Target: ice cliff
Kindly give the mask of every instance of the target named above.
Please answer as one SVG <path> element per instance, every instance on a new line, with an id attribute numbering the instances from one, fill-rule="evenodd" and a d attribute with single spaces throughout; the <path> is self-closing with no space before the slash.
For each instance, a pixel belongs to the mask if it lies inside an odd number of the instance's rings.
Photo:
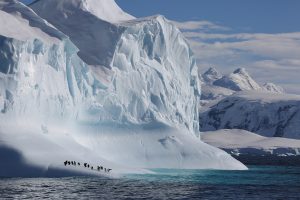
<path id="1" fill-rule="evenodd" d="M 197 74 L 197 67 L 191 51 L 180 31 L 161 15 L 137 20 L 125 13 L 111 0 L 54 0 L 50 1 L 44 0 L 37 1 L 31 5 L 36 14 L 31 9 L 16 1 L 6 0 L 0 3 L 0 20 L 1 26 L 0 55 L 1 67 L 0 80 L 1 84 L 0 93 L 0 145 L 3 152 L 17 151 L 20 155 L 4 165 L 0 163 L 1 175 L 15 175 L 7 166 L 15 166 L 16 160 L 26 166 L 33 165 L 40 169 L 36 175 L 43 175 L 63 170 L 63 160 L 70 158 L 76 160 L 103 163 L 112 167 L 114 172 L 131 172 L 138 168 L 160 167 L 165 168 L 204 168 L 227 169 L 246 169 L 243 165 L 224 152 L 201 142 L 199 138 L 198 103 L 200 92 Z"/>
<path id="2" fill-rule="evenodd" d="M 94 95 L 98 97 L 103 115 L 102 120 L 111 120 L 106 113 L 114 110 L 113 121 L 127 121 L 135 123 L 146 122 L 153 119 L 175 125 L 185 124 L 188 130 L 198 130 L 197 119 L 197 101 L 199 97 L 200 91 L 196 72 L 197 68 L 191 52 L 180 32 L 162 16 L 156 16 L 144 19 L 133 20 L 124 22 L 125 18 L 121 14 L 118 22 L 107 22 L 105 17 L 100 17 L 82 6 L 91 7 L 97 3 L 107 4 L 107 1 L 88 1 L 39 1 L 33 4 L 32 8 L 41 16 L 63 31 L 79 48 L 79 55 L 98 76 L 99 83 L 104 87 L 94 90 Z M 113 6 L 115 1 L 109 1 Z M 72 13 L 65 12 L 72 9 Z M 62 5 L 57 9 L 57 5 Z"/>

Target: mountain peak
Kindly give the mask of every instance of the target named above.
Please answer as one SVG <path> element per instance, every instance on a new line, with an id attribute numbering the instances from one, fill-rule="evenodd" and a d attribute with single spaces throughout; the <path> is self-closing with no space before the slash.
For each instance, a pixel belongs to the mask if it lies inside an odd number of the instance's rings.
<path id="1" fill-rule="evenodd" d="M 221 73 L 219 71 L 218 72 L 216 68 L 212 67 L 211 67 L 203 74 L 212 74 L 217 75 Z"/>
<path id="2" fill-rule="evenodd" d="M 233 74 L 239 74 L 248 75 L 249 77 L 249 75 L 245 68 L 239 68 L 235 70 L 234 69 Z"/>
<path id="3" fill-rule="evenodd" d="M 220 79 L 215 81 L 214 84 L 214 85 L 227 88 L 235 91 L 252 90 L 260 90 L 261 88 L 258 83 L 255 82 L 246 70 L 245 68 L 238 68 L 232 73 L 228 75 L 224 76 Z"/>
<path id="4" fill-rule="evenodd" d="M 211 83 L 221 78 L 222 78 L 222 74 L 214 68 L 212 67 L 210 67 L 202 76 L 204 81 L 208 83 Z"/>

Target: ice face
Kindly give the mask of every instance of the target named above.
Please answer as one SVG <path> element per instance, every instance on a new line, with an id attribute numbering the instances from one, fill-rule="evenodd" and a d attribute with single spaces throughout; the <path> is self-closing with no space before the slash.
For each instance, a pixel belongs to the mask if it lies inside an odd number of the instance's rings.
<path id="1" fill-rule="evenodd" d="M 79 48 L 78 54 L 83 61 L 89 65 L 107 68 L 110 68 L 111 59 L 115 51 L 116 45 L 124 29 L 111 23 L 119 23 L 126 20 L 130 20 L 135 18 L 121 10 L 113 0 L 53 0 L 49 1 L 39 0 L 30 5 L 33 10 L 71 38 L 72 42 Z"/>
<path id="2" fill-rule="evenodd" d="M 88 64 L 99 82 L 99 87 L 94 89 L 94 95 L 97 100 L 97 105 L 92 108 L 93 117 L 86 113 L 80 117 L 94 118 L 97 111 L 97 120 L 136 123 L 145 123 L 153 121 L 160 121 L 169 125 L 187 129 L 194 134 L 198 134 L 198 111 L 197 103 L 200 93 L 200 89 L 197 77 L 197 67 L 191 51 L 183 36 L 178 29 L 162 16 L 157 16 L 141 19 L 123 21 L 126 14 L 119 14 L 119 21 L 114 20 L 106 21 L 110 17 L 97 15 L 89 10 L 82 7 L 82 1 L 61 1 L 57 3 L 46 1 L 39 1 L 31 6 L 37 13 L 67 34 L 79 49 L 79 56 Z M 86 6 L 90 7 L 95 1 L 86 1 Z M 46 10 L 53 8 L 51 13 Z M 69 9 L 75 12 L 65 12 Z M 66 16 L 59 18 L 55 16 Z"/>

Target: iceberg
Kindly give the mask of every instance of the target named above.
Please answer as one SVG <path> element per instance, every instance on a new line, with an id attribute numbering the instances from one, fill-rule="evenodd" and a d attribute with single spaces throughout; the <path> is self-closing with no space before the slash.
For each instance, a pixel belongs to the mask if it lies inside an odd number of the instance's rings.
<path id="1" fill-rule="evenodd" d="M 247 169 L 245 166 L 223 151 L 202 142 L 199 136 L 199 125 L 198 102 L 201 93 L 197 75 L 197 66 L 191 50 L 179 30 L 163 16 L 155 16 L 141 19 L 137 19 L 122 11 L 112 0 L 100 1 L 86 0 L 50 1 L 40 0 L 31 5 L 32 10 L 17 1 L 5 0 L 0 3 L 0 15 L 1 29 L 0 56 L 1 64 L 0 83 L 0 146 L 4 161 L 0 165 L 0 176 L 50 176 L 72 174 L 100 174 L 93 171 L 76 167 L 66 168 L 62 163 L 69 159 L 91 163 L 95 166 L 101 164 L 113 169 L 111 174 L 134 173 L 149 173 L 145 168 L 237 169 Z M 112 15 L 107 9 L 115 11 L 117 15 Z M 9 159 L 10 155 L 15 155 L 13 159 Z"/>

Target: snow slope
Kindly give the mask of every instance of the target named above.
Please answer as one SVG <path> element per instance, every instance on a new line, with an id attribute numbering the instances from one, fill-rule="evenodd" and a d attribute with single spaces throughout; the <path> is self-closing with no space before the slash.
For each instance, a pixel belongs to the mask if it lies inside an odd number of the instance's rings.
<path id="1" fill-rule="evenodd" d="M 0 82 L 0 144 L 2 151 L 0 176 L 33 176 L 77 174 L 91 174 L 85 170 L 64 168 L 63 161 L 71 159 L 94 163 L 104 164 L 113 169 L 113 175 L 120 173 L 144 173 L 143 167 L 182 168 L 247 169 L 246 167 L 223 151 L 201 142 L 199 138 L 198 103 L 200 89 L 197 79 L 197 67 L 191 51 L 179 30 L 161 16 L 115 23 L 104 21 L 110 19 L 109 16 L 102 19 L 91 10 L 86 8 L 97 4 L 89 4 L 83 7 L 78 3 L 83 1 L 59 1 L 57 5 L 63 5 L 64 14 L 59 21 L 62 25 L 53 24 L 65 32 L 69 31 L 74 33 L 67 36 L 39 17 L 30 9 L 17 1 L 5 0 L 0 3 L 1 17 L 1 28 L 5 25 L 6 29 L 1 29 L 0 56 L 1 65 Z M 43 8 L 44 3 L 55 2 L 42 0 L 32 4 Z M 59 10 L 47 8 L 47 13 L 57 14 Z M 108 8 L 114 7 L 114 1 L 100 1 L 109 4 Z M 124 13 L 120 20 L 133 18 Z M 15 173 L 23 168 L 24 174 Z M 11 155 L 16 155 L 15 159 L 9 159 Z M 17 166 L 17 170 L 10 170 Z"/>
<path id="2" fill-rule="evenodd" d="M 210 106 L 211 107 L 200 114 L 200 126 L 202 131 L 206 131 L 222 129 L 244 129 L 261 135 L 271 137 L 273 136 L 300 139 L 300 130 L 299 126 L 300 120 L 300 95 L 281 94 L 259 91 L 244 91 L 242 92 L 236 93 Z"/>
<path id="3" fill-rule="evenodd" d="M 247 131 L 235 129 L 222 129 L 217 131 L 207 132 L 202 133 L 202 139 L 207 143 L 216 147 L 223 149 L 237 158 L 247 163 L 258 164 L 276 164 L 299 164 L 300 152 L 300 140 L 290 139 L 286 138 L 272 137 L 264 137 Z"/>
<path id="4" fill-rule="evenodd" d="M 64 132 L 59 132 L 63 130 L 48 131 L 48 133 L 41 133 L 40 127 L 28 126 L 17 124 L 14 125 L 19 129 L 12 129 L 10 125 L 6 126 L 2 124 L 0 132 L 0 177 L 51 177 L 80 176 L 87 176 L 85 175 L 96 176 L 119 177 L 125 173 L 153 173 L 150 171 L 132 167 L 128 167 L 125 165 L 120 165 L 105 159 L 98 154 L 79 144 L 70 133 Z M 88 169 L 83 167 L 83 163 L 88 162 L 95 170 L 97 166 L 101 166 L 113 169 L 110 173 Z M 82 164 L 79 166 L 64 166 L 64 160 L 75 161 Z M 27 122 L 32 124 L 32 120 Z"/>

